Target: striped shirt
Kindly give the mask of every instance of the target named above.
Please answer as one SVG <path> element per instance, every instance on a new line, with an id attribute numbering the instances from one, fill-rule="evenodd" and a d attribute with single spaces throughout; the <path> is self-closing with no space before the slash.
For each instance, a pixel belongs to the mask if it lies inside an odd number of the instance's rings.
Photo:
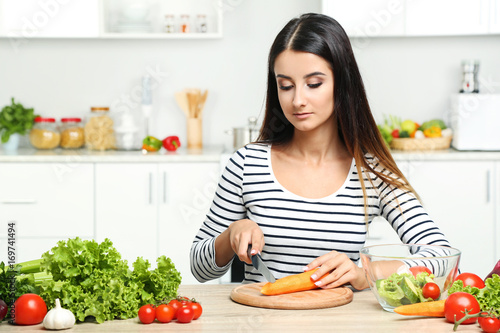
<path id="1" fill-rule="evenodd" d="M 216 266 L 214 240 L 234 221 L 247 218 L 257 223 L 263 232 L 265 245 L 261 253 L 262 259 L 277 279 L 289 275 L 303 272 L 303 268 L 314 259 L 333 250 L 344 253 L 357 265 L 359 260 L 359 251 L 365 243 L 367 231 L 363 193 L 356 166 L 353 159 L 349 173 L 343 185 L 334 193 L 321 199 L 312 199 L 301 197 L 289 191 L 278 182 L 273 172 L 271 162 L 271 146 L 266 144 L 249 144 L 233 154 L 221 176 L 212 205 L 202 225 L 193 242 L 191 250 L 191 272 L 201 283 L 224 275 L 230 267 L 231 262 L 223 267 Z M 368 202 L 368 224 L 377 216 L 382 216 L 389 222 L 404 244 L 429 244 L 450 246 L 448 241 L 424 210 L 421 204 L 412 193 L 389 186 L 374 174 L 363 172 Z M 245 283 L 265 281 L 262 275 L 250 265 L 245 265 Z M 373 158 L 366 157 L 368 162 L 378 170 L 382 170 Z"/>

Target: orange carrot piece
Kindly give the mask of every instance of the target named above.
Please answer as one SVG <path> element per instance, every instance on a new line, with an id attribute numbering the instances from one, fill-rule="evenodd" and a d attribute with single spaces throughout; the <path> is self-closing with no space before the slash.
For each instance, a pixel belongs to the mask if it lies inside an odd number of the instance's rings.
<path id="1" fill-rule="evenodd" d="M 445 305 L 445 300 L 436 301 L 424 302 L 406 305 L 400 306 L 395 308 L 394 311 L 395 312 L 402 315 L 413 316 L 418 316 L 441 317 L 445 317 L 444 311 Z"/>
<path id="2" fill-rule="evenodd" d="M 261 289 L 261 293 L 265 295 L 276 295 L 289 293 L 301 291 L 310 290 L 318 288 L 311 279 L 311 275 L 318 269 L 313 269 L 313 270 L 298 274 L 290 275 L 283 278 L 279 279 L 273 283 L 268 282 Z"/>

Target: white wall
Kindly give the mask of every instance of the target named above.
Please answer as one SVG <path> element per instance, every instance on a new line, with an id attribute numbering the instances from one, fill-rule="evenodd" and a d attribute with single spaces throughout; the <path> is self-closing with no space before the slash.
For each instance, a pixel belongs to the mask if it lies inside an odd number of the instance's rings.
<path id="1" fill-rule="evenodd" d="M 266 86 L 266 66 L 268 50 L 276 34 L 289 19 L 301 13 L 320 11 L 320 0 L 240 0 L 225 1 L 224 24 L 224 38 L 211 40 L 156 40 L 30 39 L 15 52 L 7 39 L 0 39 L 0 105 L 9 104 L 11 95 L 43 116 L 85 116 L 91 106 L 121 104 L 122 95 L 131 94 L 149 68 L 158 68 L 164 78 L 153 94 L 155 106 L 152 134 L 160 137 L 177 134 L 185 141 L 185 117 L 175 103 L 173 93 L 187 87 L 199 87 L 210 91 L 204 114 L 204 143 L 231 145 L 231 136 L 224 133 L 228 129 L 245 125 L 249 116 L 261 116 Z M 394 114 L 419 121 L 442 116 L 446 111 L 449 94 L 458 91 L 461 79 L 460 60 L 474 57 L 481 61 L 480 76 L 498 92 L 500 88 L 500 36 L 480 36 L 475 37 L 395 38 L 353 39 L 352 41 L 374 114 L 379 121 L 383 114 Z"/>

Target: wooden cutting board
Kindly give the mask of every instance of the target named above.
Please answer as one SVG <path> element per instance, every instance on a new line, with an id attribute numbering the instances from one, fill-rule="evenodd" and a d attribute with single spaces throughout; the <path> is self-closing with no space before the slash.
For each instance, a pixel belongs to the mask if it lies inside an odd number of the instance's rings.
<path id="1" fill-rule="evenodd" d="M 342 287 L 331 289 L 317 289 L 273 296 L 267 296 L 260 293 L 260 291 L 265 282 L 249 284 L 241 285 L 233 289 L 230 296 L 232 300 L 238 303 L 257 307 L 277 309 L 316 309 L 340 306 L 351 302 L 353 298 L 353 294 L 352 290 L 346 287 Z"/>

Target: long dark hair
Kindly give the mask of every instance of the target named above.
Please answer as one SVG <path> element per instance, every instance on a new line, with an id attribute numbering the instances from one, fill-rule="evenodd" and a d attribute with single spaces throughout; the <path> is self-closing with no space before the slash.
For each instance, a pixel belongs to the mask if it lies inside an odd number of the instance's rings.
<path id="1" fill-rule="evenodd" d="M 362 169 L 373 173 L 390 185 L 412 192 L 418 197 L 416 193 L 397 166 L 378 129 L 370 109 L 362 79 L 356 62 L 350 42 L 344 30 L 336 20 L 326 15 L 309 13 L 289 21 L 277 36 L 270 50 L 268 61 L 268 79 L 265 114 L 258 141 L 280 145 L 288 142 L 293 138 L 294 128 L 285 117 L 278 99 L 278 90 L 274 69 L 275 60 L 279 54 L 286 50 L 301 51 L 315 54 L 326 60 L 330 65 L 334 75 L 334 118 L 337 125 L 339 137 L 355 160 L 365 199 L 365 211 L 367 215 L 367 204 L 366 191 Z M 383 168 L 391 172 L 392 176 L 387 175 L 366 160 L 366 154 L 371 154 Z"/>

